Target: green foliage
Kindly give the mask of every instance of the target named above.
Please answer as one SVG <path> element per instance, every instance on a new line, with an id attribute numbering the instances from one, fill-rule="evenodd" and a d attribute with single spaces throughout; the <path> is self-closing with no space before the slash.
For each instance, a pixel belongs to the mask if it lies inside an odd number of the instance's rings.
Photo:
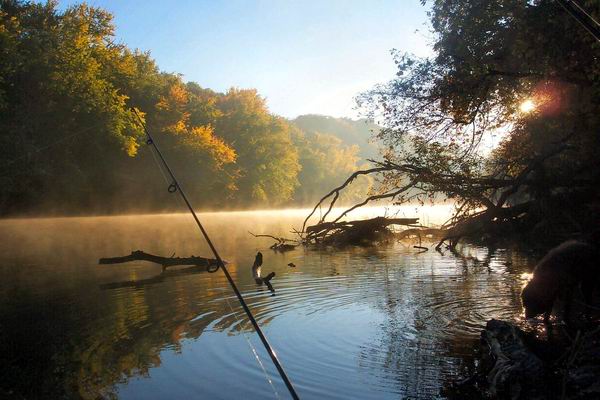
<path id="1" fill-rule="evenodd" d="M 112 16 L 106 11 L 83 4 L 58 12 L 56 1 L 43 4 L 5 0 L 0 7 L 0 206 L 0 214 L 57 212 L 62 213 L 106 213 L 139 210 L 166 210 L 178 208 L 178 204 L 164 190 L 170 182 L 161 179 L 151 152 L 145 145 L 144 133 L 131 109 L 136 107 L 195 205 L 214 208 L 257 207 L 313 203 L 353 172 L 365 158 L 376 155 L 375 146 L 367 141 L 376 126 L 365 122 L 311 115 L 288 121 L 270 113 L 263 98 L 254 90 L 231 89 L 225 93 L 218 93 L 192 82 L 184 83 L 179 75 L 162 73 L 149 55 L 115 43 Z M 364 179 L 346 199 L 354 199 L 371 184 Z"/>
<path id="2" fill-rule="evenodd" d="M 119 152 L 133 156 L 137 150 L 137 140 L 142 133 L 126 103 L 127 97 L 114 86 L 110 79 L 111 70 L 119 65 L 109 65 L 110 60 L 120 58 L 120 49 L 110 47 L 105 40 L 112 34 L 111 16 L 105 12 L 83 5 L 70 8 L 60 16 L 54 11 L 55 3 L 50 2 L 44 5 L 12 3 L 2 3 L 2 53 L 8 55 L 3 64 L 1 79 L 4 111 L 0 120 L 3 168 L 2 181 L 3 189 L 0 195 L 0 209 L 8 211 L 30 207 L 45 201 L 66 200 L 66 204 L 90 204 L 92 190 L 115 190 L 110 174 L 111 163 Z M 42 151 L 55 143 L 63 143 L 52 147 L 52 152 Z M 104 157 L 105 162 L 96 162 Z"/>
<path id="3" fill-rule="evenodd" d="M 386 159 L 400 165 L 409 164 L 414 174 L 389 173 L 386 179 L 388 186 L 398 186 L 414 177 L 422 199 L 441 193 L 457 200 L 465 213 L 480 207 L 505 206 L 519 201 L 534 200 L 535 207 L 542 207 L 557 198 L 573 200 L 574 212 L 590 212 L 580 201 L 597 202 L 596 189 L 600 180 L 597 155 L 600 150 L 600 70 L 600 44 L 554 1 L 542 0 L 525 2 L 515 0 L 483 1 L 433 0 L 430 16 L 434 35 L 434 56 L 428 59 L 419 59 L 396 51 L 397 78 L 364 94 L 360 100 L 369 116 L 381 118 L 385 125 L 379 136 L 391 150 Z M 582 4 L 597 20 L 600 14 L 599 2 L 585 0 Z M 531 113 L 522 112 L 519 107 L 525 99 L 532 99 L 537 106 Z M 513 184 L 511 201 L 505 204 L 502 191 Z M 502 138 L 491 155 L 485 149 Z M 557 154 L 539 161 L 541 156 L 557 150 Z"/>
<path id="4" fill-rule="evenodd" d="M 379 130 L 380 127 L 367 120 L 354 120 L 346 118 L 337 118 L 320 115 L 302 115 L 292 121 L 297 127 L 308 134 L 321 133 L 335 136 L 341 140 L 341 144 L 348 146 L 356 145 L 359 149 L 358 154 L 364 160 L 374 158 L 378 156 L 378 149 L 372 138 Z"/>
<path id="5" fill-rule="evenodd" d="M 341 139 L 334 135 L 315 132 L 311 134 L 306 134 L 296 129 L 294 133 L 294 141 L 299 149 L 300 161 L 302 168 L 298 177 L 300 184 L 295 197 L 298 202 L 306 205 L 315 203 L 333 188 L 339 186 L 347 177 L 358 169 L 360 160 L 359 153 L 360 148 L 356 145 L 344 146 Z M 355 202 L 362 198 L 369 189 L 372 181 L 364 177 L 351 185 L 351 189 L 345 191 L 341 200 L 346 203 Z"/>
<path id="6" fill-rule="evenodd" d="M 61 213 L 175 209 L 178 203 L 167 195 L 164 187 L 170 183 L 161 180 L 132 106 L 139 111 L 196 205 L 212 207 L 270 206 L 314 201 L 356 167 L 358 149 L 347 144 L 366 144 L 367 126 L 361 122 L 307 116 L 299 118 L 311 129 L 327 125 L 323 132 L 349 138 L 343 143 L 332 136 L 311 132 L 304 136 L 294 124 L 270 113 L 263 98 L 254 90 L 231 89 L 226 93 L 217 93 L 192 82 L 184 83 L 178 75 L 162 73 L 149 55 L 115 43 L 112 16 L 106 11 L 83 4 L 59 12 L 55 1 L 42 4 L 14 1 L 2 1 L 0 10 L 0 214 L 57 212 Z"/>
<path id="7" fill-rule="evenodd" d="M 297 184 L 297 175 L 300 169 L 297 152 L 291 141 L 289 124 L 284 120 L 269 113 L 264 100 L 253 90 L 230 89 L 226 94 L 218 98 L 217 107 L 221 113 L 215 124 L 217 130 L 227 143 L 231 143 L 238 153 L 238 163 L 234 173 L 239 176 L 237 185 L 239 192 L 237 196 L 238 202 L 250 200 L 252 205 L 276 205 L 291 199 Z"/>

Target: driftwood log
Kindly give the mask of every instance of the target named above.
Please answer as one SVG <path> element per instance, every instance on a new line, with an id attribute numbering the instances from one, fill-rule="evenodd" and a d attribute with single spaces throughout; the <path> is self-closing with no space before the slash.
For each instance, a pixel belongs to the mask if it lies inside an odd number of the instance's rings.
<path id="1" fill-rule="evenodd" d="M 418 218 L 395 218 L 378 217 L 366 220 L 346 221 L 322 222 L 306 227 L 304 239 L 307 244 L 328 245 L 361 244 L 366 244 L 386 238 L 392 233 L 389 227 L 395 225 L 413 226 L 418 224 Z"/>
<path id="2" fill-rule="evenodd" d="M 216 266 L 218 262 L 214 259 L 205 258 L 197 256 L 185 257 L 164 257 L 146 253 L 140 250 L 136 250 L 127 256 L 104 258 L 99 258 L 99 264 L 117 264 L 135 261 L 147 261 L 160 264 L 164 270 L 169 267 L 185 265 L 190 266 Z"/>

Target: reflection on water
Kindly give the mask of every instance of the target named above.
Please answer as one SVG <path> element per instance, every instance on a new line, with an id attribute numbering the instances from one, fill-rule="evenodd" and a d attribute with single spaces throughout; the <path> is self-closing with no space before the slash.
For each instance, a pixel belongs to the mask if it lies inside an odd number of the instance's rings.
<path id="1" fill-rule="evenodd" d="M 118 265 L 97 265 L 98 258 L 126 255 L 136 249 L 167 256 L 210 255 L 188 215 L 165 215 L 0 221 L 0 311 L 0 397 L 29 398 L 235 398 L 258 399 L 288 395 L 221 272 L 211 274 L 198 267 L 173 269 L 161 274 L 161 266 L 140 262 Z M 419 253 L 409 245 L 400 243 L 382 248 L 309 251 L 301 248 L 284 254 L 270 252 L 270 240 L 253 238 L 246 232 L 286 234 L 292 226 L 300 226 L 306 212 L 216 213 L 201 216 L 224 258 L 231 262 L 229 268 L 302 398 L 429 398 L 438 396 L 443 385 L 473 367 L 472 347 L 488 318 L 517 318 L 521 313 L 519 297 L 524 273 L 531 261 L 508 249 L 463 248 L 466 259 L 434 252 Z M 264 254 L 264 272 L 276 271 L 274 297 L 265 286 L 256 286 L 250 270 L 257 250 Z M 257 363 L 256 354 L 263 363 L 265 370 Z"/>

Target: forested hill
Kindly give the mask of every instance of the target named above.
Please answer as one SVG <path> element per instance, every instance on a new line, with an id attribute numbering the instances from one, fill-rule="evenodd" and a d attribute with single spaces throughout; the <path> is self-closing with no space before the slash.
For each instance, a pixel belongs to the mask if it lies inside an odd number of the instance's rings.
<path id="1" fill-rule="evenodd" d="M 375 158 L 378 154 L 378 148 L 376 144 L 372 139 L 373 135 L 377 133 L 380 127 L 373 123 L 363 119 L 359 120 L 354 120 L 347 118 L 338 118 L 322 115 L 309 114 L 307 115 L 301 115 L 292 121 L 295 125 L 306 133 L 313 134 L 318 132 L 335 136 L 340 139 L 346 145 L 356 145 L 360 147 L 359 155 L 364 159 Z"/>
<path id="2" fill-rule="evenodd" d="M 131 49 L 115 40 L 112 15 L 104 10 L 83 4 L 59 11 L 55 2 L 40 4 L 13 0 L 0 2 L 0 215 L 112 213 L 177 209 L 179 203 L 165 190 L 170 182 L 163 180 L 132 108 L 139 111 L 195 204 L 204 209 L 263 208 L 311 204 L 357 168 L 369 151 L 360 148 L 365 142 L 367 130 L 357 129 L 364 123 L 310 116 L 299 118 L 295 124 L 270 112 L 264 99 L 253 89 L 233 88 L 221 94 L 194 82 L 184 82 L 179 74 L 162 72 L 150 54 Z M 369 182 L 358 184 L 365 190 Z M 322 130 L 320 120 L 328 122 Z"/>

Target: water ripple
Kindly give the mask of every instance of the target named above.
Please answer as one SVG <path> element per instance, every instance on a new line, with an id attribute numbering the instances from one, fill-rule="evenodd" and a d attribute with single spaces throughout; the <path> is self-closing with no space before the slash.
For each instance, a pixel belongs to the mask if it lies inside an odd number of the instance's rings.
<path id="1" fill-rule="evenodd" d="M 47 387 L 74 387 L 81 398 L 104 398 L 116 395 L 121 398 L 241 398 L 250 399 L 274 398 L 274 393 L 256 359 L 255 351 L 272 379 L 274 389 L 285 397 L 285 389 L 221 271 L 212 275 L 194 270 L 162 275 L 159 267 L 141 263 L 97 267 L 97 257 L 127 254 L 135 247 L 159 254 L 209 254 L 193 230 L 183 230 L 183 216 L 146 216 L 149 230 L 139 226 L 139 219 L 100 218 L 92 222 L 87 220 L 40 222 L 40 239 L 27 236 L 24 224 L 18 226 L 15 242 L 4 244 L 7 249 L 23 240 L 34 249 L 27 257 L 4 259 L 0 273 L 12 276 L 0 284 L 0 326 L 15 327 L 7 333 L 0 329 L 6 366 L 10 365 L 6 377 L 41 377 Z M 269 243 L 249 238 L 246 232 L 265 222 L 260 214 L 237 215 L 233 219 L 206 216 L 206 224 L 229 264 L 229 271 L 303 398 L 315 399 L 378 398 L 437 398 L 442 387 L 472 365 L 472 347 L 486 321 L 491 318 L 513 319 L 521 313 L 519 294 L 523 282 L 519 275 L 528 268 L 528 259 L 506 248 L 491 254 L 485 249 L 467 246 L 461 250 L 464 258 L 430 252 L 418 254 L 408 245 L 398 244 L 375 249 L 358 248 L 315 250 L 298 249 L 282 255 L 268 250 Z M 273 282 L 275 293 L 254 283 L 250 269 L 257 250 L 264 253 L 263 273 L 276 272 Z M 276 226 L 292 226 L 292 220 L 275 219 L 265 231 L 276 233 Z M 116 233 L 127 241 L 116 241 Z M 60 386 L 53 386 L 53 380 L 60 380 Z M 96 244 L 102 251 L 95 255 Z M 292 261 L 297 268 L 286 267 Z"/>

